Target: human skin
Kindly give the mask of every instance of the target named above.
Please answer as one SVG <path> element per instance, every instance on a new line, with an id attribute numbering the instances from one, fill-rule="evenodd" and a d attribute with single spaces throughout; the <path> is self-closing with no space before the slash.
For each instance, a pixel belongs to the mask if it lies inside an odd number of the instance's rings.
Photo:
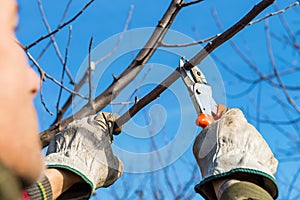
<path id="1" fill-rule="evenodd" d="M 2 0 L 0 8 L 0 77 L 0 131 L 0 159 L 2 163 L 21 179 L 24 183 L 28 184 L 32 183 L 38 179 L 43 169 L 43 160 L 41 152 L 41 147 L 38 135 L 38 124 L 35 109 L 33 104 L 33 100 L 39 87 L 39 78 L 30 66 L 29 66 L 23 51 L 18 44 L 14 31 L 17 24 L 17 3 L 13 0 Z"/>
<path id="2" fill-rule="evenodd" d="M 39 78 L 32 68 L 29 66 L 23 50 L 20 46 L 15 35 L 15 31 L 18 21 L 18 17 L 17 12 L 18 8 L 15 0 L 2 0 L 0 8 L 0 89 L 0 155 L 0 161 L 19 178 L 27 185 L 34 183 L 44 173 L 49 179 L 52 189 L 54 200 L 62 193 L 75 183 L 82 181 L 80 177 L 66 170 L 52 169 L 47 169 L 43 172 L 44 166 L 41 150 L 41 146 L 38 134 L 38 122 L 35 107 L 34 109 L 33 100 L 39 88 Z"/>
<path id="3" fill-rule="evenodd" d="M 57 199 L 60 195 L 68 189 L 74 184 L 79 182 L 83 182 L 83 180 L 78 176 L 71 172 L 72 171 L 62 169 L 60 170 L 53 168 L 51 169 L 47 169 L 45 170 L 45 174 L 50 182 L 52 191 L 53 199 Z"/>

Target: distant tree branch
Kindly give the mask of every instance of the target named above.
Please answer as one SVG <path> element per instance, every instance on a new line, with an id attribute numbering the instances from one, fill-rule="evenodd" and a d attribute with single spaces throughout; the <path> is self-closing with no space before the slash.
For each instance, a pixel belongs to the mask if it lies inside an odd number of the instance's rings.
<path id="1" fill-rule="evenodd" d="M 298 113 L 300 112 L 300 108 L 289 94 L 285 86 L 277 69 L 277 68 L 273 54 L 272 48 L 271 45 L 270 35 L 269 31 L 268 20 L 266 20 L 265 25 L 267 40 L 267 44 L 269 56 L 274 73 L 279 84 L 282 89 L 283 92 L 287 100 L 295 109 Z"/>

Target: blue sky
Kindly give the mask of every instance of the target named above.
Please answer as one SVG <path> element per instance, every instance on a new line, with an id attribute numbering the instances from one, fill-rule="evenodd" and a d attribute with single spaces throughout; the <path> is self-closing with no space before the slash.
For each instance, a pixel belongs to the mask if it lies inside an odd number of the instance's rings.
<path id="1" fill-rule="evenodd" d="M 181 125 L 186 135 L 186 144 L 171 150 L 169 155 L 179 153 L 179 158 L 173 163 L 167 167 L 152 173 L 145 173 L 135 174 L 127 173 L 111 188 L 99 190 L 93 199 L 114 199 L 117 195 L 126 199 L 138 199 L 137 192 L 144 189 L 144 199 L 153 199 L 153 191 L 162 191 L 164 199 L 172 199 L 172 193 L 165 176 L 167 172 L 176 192 L 183 190 L 186 198 L 191 194 L 193 199 L 202 199 L 198 196 L 193 195 L 193 186 L 200 181 L 200 175 L 197 170 L 198 180 L 185 185 L 190 178 L 195 161 L 192 156 L 191 147 L 193 139 L 200 130 L 194 126 L 195 112 L 182 83 L 179 79 L 171 88 L 133 118 L 130 125 L 125 125 L 124 133 L 115 138 L 115 145 L 131 152 L 140 153 L 153 151 L 153 140 L 159 150 L 176 139 L 179 133 L 184 132 L 180 129 Z M 296 199 L 300 189 L 296 186 L 290 187 L 299 165 L 299 148 L 286 156 L 287 150 L 296 145 L 299 137 L 298 123 L 291 125 L 273 125 L 256 122 L 255 118 L 259 117 L 277 120 L 289 120 L 289 114 L 294 118 L 300 115 L 289 106 L 285 111 L 280 104 L 273 99 L 277 97 L 283 101 L 286 101 L 282 91 L 271 86 L 265 81 L 255 85 L 247 94 L 242 93 L 251 85 L 236 78 L 224 68 L 225 64 L 244 77 L 252 80 L 260 78 L 237 53 L 228 41 L 215 51 L 212 57 L 208 58 L 201 68 L 207 75 L 213 87 L 215 99 L 231 107 L 237 107 L 243 109 L 249 121 L 255 125 L 261 132 L 279 160 L 277 177 L 280 190 L 280 199 Z M 169 5 L 169 1 L 104 0 L 94 2 L 72 25 L 72 37 L 69 49 L 68 67 L 75 78 L 87 55 L 89 40 L 93 36 L 93 47 L 99 46 L 94 50 L 95 59 L 104 53 L 111 51 L 118 35 L 123 30 L 129 11 L 133 5 L 132 14 L 128 29 L 136 33 L 138 29 L 149 30 L 155 26 Z M 215 20 L 212 9 L 216 10 L 224 28 L 228 28 L 252 8 L 257 1 L 240 1 L 236 0 L 224 1 L 213 0 L 204 2 L 182 9 L 171 27 L 174 32 L 170 39 L 176 39 L 181 38 L 180 34 L 184 35 L 183 41 L 204 39 L 220 32 Z M 177 65 L 181 54 L 190 59 L 194 52 L 201 49 L 201 45 L 193 47 L 178 49 L 161 49 L 150 59 L 149 63 L 132 84 L 114 101 L 133 101 L 134 96 L 142 97 L 171 72 Z M 268 53 L 265 26 L 265 21 L 247 27 L 235 36 L 232 40 L 246 57 L 264 73 L 269 74 L 272 70 Z M 20 22 L 17 35 L 23 45 L 27 45 L 41 36 L 47 33 L 42 21 L 36 0 L 20 1 Z M 273 35 L 272 42 L 275 59 L 281 71 L 299 66 L 299 55 L 284 39 L 287 34 L 278 16 L 268 19 L 270 31 Z M 137 52 L 137 49 L 124 53 L 115 55 L 98 66 L 104 70 L 95 89 L 95 95 L 104 90 L 112 81 L 111 74 L 120 74 L 128 65 Z M 42 1 L 46 16 L 53 31 L 59 23 L 68 1 Z M 38 63 L 50 74 L 59 80 L 61 76 L 61 66 L 52 45 Z M 59 89 L 48 79 L 43 85 L 44 98 L 50 110 L 54 112 Z M 47 129 L 54 119 L 45 111 L 38 96 L 35 101 L 39 117 L 41 130 Z M 299 7 L 286 11 L 283 15 L 291 28 L 296 34 L 299 26 Z M 64 55 L 70 29 L 66 27 L 55 35 L 60 51 Z M 129 35 L 124 41 L 124 48 L 131 48 L 139 42 L 141 47 L 147 36 L 146 34 Z M 70 9 L 65 19 L 69 19 L 83 7 L 86 1 L 72 1 Z M 283 81 L 288 85 L 299 85 L 298 71 L 283 77 Z M 47 40 L 30 49 L 32 56 L 37 57 L 49 40 Z M 281 9 L 295 1 L 278 0 L 276 5 Z M 121 106 L 109 105 L 104 110 L 118 112 Z M 276 7 L 272 6 L 262 13 L 260 17 L 275 11 Z M 140 88 L 131 99 L 126 99 L 131 95 L 135 88 Z M 210 62 L 214 70 L 204 69 Z M 140 160 L 135 160 L 130 164 L 135 165 L 141 164 Z M 297 91 L 291 91 L 292 96 L 298 98 Z M 148 136 L 152 134 L 154 129 L 155 135 L 152 141 Z M 66 99 L 68 93 L 64 91 L 62 101 Z M 289 139 L 283 130 L 292 135 Z M 153 108 L 152 116 L 147 112 Z M 130 161 L 125 160 L 126 167 Z M 166 162 L 170 161 L 166 155 Z M 128 170 L 135 168 L 128 166 Z M 149 73 L 150 68 L 154 74 Z"/>

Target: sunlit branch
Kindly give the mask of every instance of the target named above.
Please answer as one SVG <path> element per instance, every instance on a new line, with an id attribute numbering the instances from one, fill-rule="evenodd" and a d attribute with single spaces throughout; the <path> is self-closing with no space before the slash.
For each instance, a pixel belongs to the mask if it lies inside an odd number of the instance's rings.
<path id="1" fill-rule="evenodd" d="M 61 83 L 63 86 L 64 82 L 64 77 L 66 70 L 66 68 L 68 57 L 69 48 L 72 36 L 72 26 L 70 26 L 69 31 L 69 35 L 67 43 L 65 50 L 65 56 L 63 64 L 62 74 L 61 79 Z M 57 103 L 56 105 L 57 115 L 60 113 L 60 106 L 59 106 L 62 95 L 62 91 L 63 89 L 64 88 L 60 87 Z"/>
<path id="2" fill-rule="evenodd" d="M 93 41 L 93 37 L 92 36 L 89 43 L 88 54 L 88 78 L 89 94 L 89 103 L 91 104 L 93 99 L 92 98 L 92 73 L 94 66 L 91 65 L 93 65 L 91 59 L 91 53 Z"/>
<path id="3" fill-rule="evenodd" d="M 37 68 L 41 76 L 42 81 L 43 80 L 47 80 L 45 79 L 48 78 L 54 82 L 56 84 L 72 94 L 76 95 L 84 99 L 87 99 L 87 97 L 85 97 L 77 92 L 74 91 L 61 84 L 60 82 L 45 72 L 35 60 L 27 50 L 26 53 L 28 57 L 34 64 Z"/>
<path id="4" fill-rule="evenodd" d="M 180 9 L 180 3 L 184 3 L 178 0 L 178 2 L 172 1 L 171 5 L 161 21 L 159 21 L 158 27 L 154 32 L 146 45 L 147 48 L 141 50 L 140 52 L 130 65 L 119 77 L 117 86 L 117 88 L 114 81 L 103 93 L 96 97 L 95 102 L 95 110 L 91 110 L 90 106 L 85 106 L 73 116 L 67 118 L 53 125 L 47 130 L 40 134 L 40 136 L 43 146 L 47 145 L 51 138 L 75 118 L 79 118 L 93 113 L 96 111 L 100 110 L 105 106 L 130 82 L 134 79 L 137 74 L 155 51 L 175 18 Z M 246 27 L 249 22 L 254 19 L 257 15 L 274 2 L 274 0 L 263 0 L 252 8 L 239 22 L 235 24 L 211 42 L 210 42 L 184 66 L 188 69 L 194 65 L 197 65 L 213 51 L 218 47 L 228 40 L 241 30 Z M 121 125 L 125 123 L 142 108 L 155 99 L 181 76 L 176 69 L 175 71 L 153 90 L 140 100 L 123 115 L 117 120 L 117 125 Z M 155 45 L 150 47 L 149 49 L 149 44 Z"/>
<path id="5" fill-rule="evenodd" d="M 111 102 L 111 100 L 115 98 L 123 88 L 131 82 L 143 68 L 143 67 L 148 61 L 157 49 L 159 46 L 160 41 L 162 41 L 168 30 L 182 7 L 180 6 L 183 2 L 183 0 L 173 0 L 164 14 L 162 18 L 159 22 L 149 39 L 144 46 L 139 52 L 126 69 L 119 75 L 118 80 L 114 80 L 114 82 L 103 92 L 94 99 L 94 107 L 92 107 L 88 104 L 86 105 L 79 111 L 74 115 L 69 117 L 54 124 L 48 129 L 40 134 L 40 138 L 44 146 L 46 146 L 54 135 L 60 131 L 72 121 L 76 118 L 80 118 L 91 114 L 101 110 L 102 109 Z"/>
<path id="6" fill-rule="evenodd" d="M 50 111 L 45 102 L 43 96 L 43 94 L 42 89 L 43 91 L 42 82 L 43 82 L 41 78 L 40 80 L 40 85 L 39 92 L 40 96 L 39 94 L 40 98 L 40 100 L 43 106 L 47 113 L 48 112 L 52 117 L 53 113 L 53 112 Z"/>
<path id="7" fill-rule="evenodd" d="M 186 63 L 184 67 L 188 69 L 193 66 L 200 64 L 202 60 L 208 56 L 214 50 L 232 37 L 241 30 L 246 27 L 248 23 L 266 8 L 274 2 L 274 0 L 263 0 L 252 9 L 239 21 L 224 32 L 218 37 L 211 42 L 210 42 L 198 53 L 190 60 Z M 163 92 L 174 82 L 180 77 L 178 66 L 175 71 L 170 75 L 155 88 L 138 102 L 133 106 L 116 121 L 116 125 L 119 126 L 125 123 L 141 109 L 146 105 L 153 101 L 155 99 Z"/>
<path id="8" fill-rule="evenodd" d="M 54 47 L 56 54 L 58 57 L 61 63 L 64 67 L 71 81 L 71 83 L 75 83 L 74 82 L 73 78 L 69 70 L 65 64 L 65 61 L 62 56 L 57 43 L 53 34 L 52 36 L 51 34 L 50 38 L 51 41 Z M 49 34 L 50 33 L 51 33 L 51 28 L 46 17 L 41 1 L 42 0 L 38 0 L 38 4 L 39 8 L 42 18 L 42 20 Z"/>
<path id="9" fill-rule="evenodd" d="M 259 19 L 253 21 L 248 24 L 248 25 L 252 25 L 254 24 L 262 21 L 273 16 L 275 16 L 281 14 L 285 12 L 289 9 L 298 5 L 299 5 L 299 1 L 298 1 L 294 3 L 293 3 L 286 7 L 282 9 L 272 13 L 270 13 Z"/>
<path id="10" fill-rule="evenodd" d="M 165 47 L 184 47 L 196 45 L 205 43 L 206 42 L 211 41 L 211 40 L 216 38 L 220 36 L 222 34 L 219 34 L 212 36 L 208 38 L 201 40 L 189 43 L 181 44 L 169 44 L 162 42 L 161 41 L 160 46 Z"/>
<path id="11" fill-rule="evenodd" d="M 208 38 L 193 42 L 189 43 L 181 44 L 169 44 L 162 42 L 161 41 L 160 46 L 167 47 L 184 47 L 196 45 L 206 43 L 204 42 L 208 42 L 214 39 L 220 35 L 221 34 L 216 34 L 216 35 L 209 37 Z M 261 18 L 252 21 L 248 23 L 248 26 L 253 25 L 273 16 L 275 16 L 283 13 L 287 11 L 287 10 L 296 6 L 299 5 L 299 1 L 296 2 L 291 4 L 285 8 L 272 13 L 270 13 Z M 297 46 L 297 48 L 300 48 L 300 46 Z"/>
<path id="12" fill-rule="evenodd" d="M 43 36 L 42 36 L 38 39 L 32 43 L 24 47 L 25 50 L 27 50 L 36 45 L 43 40 L 55 34 L 63 28 L 77 19 L 94 1 L 95 0 L 90 0 L 76 15 L 69 20 L 64 23 L 58 27 L 58 28 L 51 32 Z"/>
<path id="13" fill-rule="evenodd" d="M 116 43 L 110 52 L 105 55 L 97 60 L 96 62 L 95 60 L 95 65 L 97 65 L 105 60 L 111 56 L 118 48 L 120 44 L 124 37 L 124 35 L 128 29 L 130 23 L 134 8 L 134 5 L 131 5 L 130 8 L 125 24 L 121 34 L 120 34 Z"/>
<path id="14" fill-rule="evenodd" d="M 111 51 L 102 57 L 95 61 L 90 61 L 93 62 L 93 66 L 95 67 L 102 62 L 110 57 L 116 51 L 120 44 L 123 38 L 125 33 L 128 29 L 129 24 L 131 20 L 131 18 L 133 11 L 134 7 L 135 6 L 131 5 L 130 10 L 127 17 L 124 27 L 122 32 L 118 38 L 118 40 L 114 46 Z M 73 96 L 71 95 L 70 95 L 64 104 L 61 109 L 61 113 L 59 114 L 55 120 L 55 123 L 61 120 L 65 112 L 70 106 L 71 105 L 73 100 Z M 87 69 L 84 74 L 82 78 L 75 84 L 75 88 L 74 91 L 79 91 L 80 89 L 86 81 L 86 80 L 88 77 L 88 69 Z"/>
<path id="15" fill-rule="evenodd" d="M 193 0 L 195 1 L 186 2 L 181 5 L 183 7 L 189 6 L 195 4 L 199 3 L 200 2 L 205 1 L 203 0 Z"/>

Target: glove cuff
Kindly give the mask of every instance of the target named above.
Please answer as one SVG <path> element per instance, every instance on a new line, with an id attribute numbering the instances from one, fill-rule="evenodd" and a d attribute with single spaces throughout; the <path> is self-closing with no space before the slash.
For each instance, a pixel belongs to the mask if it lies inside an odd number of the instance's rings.
<path id="1" fill-rule="evenodd" d="M 265 189 L 275 200 L 278 196 L 278 187 L 275 178 L 269 174 L 266 173 L 258 170 L 245 168 L 237 168 L 230 170 L 230 171 L 207 177 L 200 182 L 200 183 L 195 186 L 195 191 L 201 195 L 206 199 L 215 199 L 217 198 L 214 190 L 212 182 L 216 180 L 225 179 L 234 179 L 242 181 L 246 181 L 251 182 Z"/>
<path id="2" fill-rule="evenodd" d="M 52 198 L 52 189 L 49 181 L 47 177 L 44 175 L 43 177 L 34 184 L 29 187 L 26 188 L 27 195 L 31 198 L 29 199 L 43 199 L 47 200 L 47 199 L 51 200 Z"/>

